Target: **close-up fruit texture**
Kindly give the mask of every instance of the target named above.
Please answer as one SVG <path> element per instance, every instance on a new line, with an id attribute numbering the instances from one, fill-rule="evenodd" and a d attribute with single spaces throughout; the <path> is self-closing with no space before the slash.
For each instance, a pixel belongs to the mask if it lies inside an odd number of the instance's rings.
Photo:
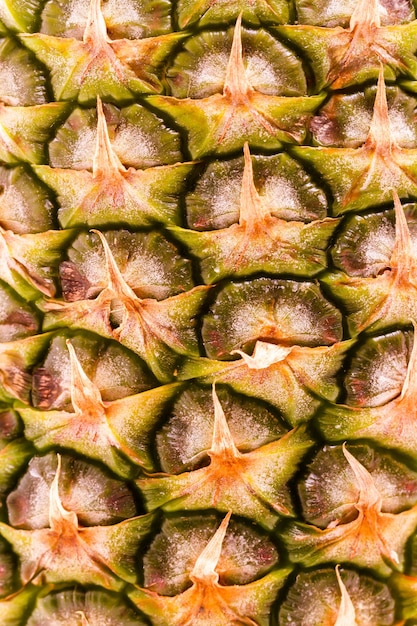
<path id="1" fill-rule="evenodd" d="M 417 626 L 417 323 L 417 2 L 410 0 L 0 0 L 0 626 Z"/>

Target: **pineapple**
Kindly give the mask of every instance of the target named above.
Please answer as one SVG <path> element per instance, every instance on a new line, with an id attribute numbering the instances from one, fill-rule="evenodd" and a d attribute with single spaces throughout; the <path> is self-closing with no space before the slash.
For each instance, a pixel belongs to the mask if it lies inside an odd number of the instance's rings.
<path id="1" fill-rule="evenodd" d="M 417 624 L 417 340 L 417 254 L 417 122 L 417 20 L 412 0 L 254 0 L 250 2 L 215 0 L 0 0 L 0 621 L 2 626 L 272 626 L 412 626 Z"/>

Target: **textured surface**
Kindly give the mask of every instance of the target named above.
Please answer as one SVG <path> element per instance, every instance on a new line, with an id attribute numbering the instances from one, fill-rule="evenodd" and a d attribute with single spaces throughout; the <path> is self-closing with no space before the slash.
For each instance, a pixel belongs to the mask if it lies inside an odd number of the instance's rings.
<path id="1" fill-rule="evenodd" d="M 417 20 L 412 0 L 252 0 L 177 0 L 0 0 L 0 619 L 2 626 L 412 626 L 417 624 L 417 260 Z"/>

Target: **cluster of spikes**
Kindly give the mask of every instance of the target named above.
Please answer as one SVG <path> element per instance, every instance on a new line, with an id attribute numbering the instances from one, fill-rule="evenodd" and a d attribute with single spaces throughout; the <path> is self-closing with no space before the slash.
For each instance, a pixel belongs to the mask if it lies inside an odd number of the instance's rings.
<path id="1" fill-rule="evenodd" d="M 218 0 L 149 1 L 149 16 L 133 1 L 106 0 L 0 2 L 0 199 L 0 619 L 3 626 L 226 626 L 234 624 L 253 626 L 411 626 L 417 622 L 417 251 L 415 233 L 417 186 L 417 133 L 413 92 L 417 92 L 417 21 L 410 1 L 357 0 L 346 16 L 329 1 L 222 2 Z"/>

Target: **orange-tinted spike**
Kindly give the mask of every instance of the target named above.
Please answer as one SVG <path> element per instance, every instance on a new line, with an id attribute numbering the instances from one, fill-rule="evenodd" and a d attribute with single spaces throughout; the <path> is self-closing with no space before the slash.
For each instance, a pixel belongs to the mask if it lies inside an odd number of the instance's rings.
<path id="1" fill-rule="evenodd" d="M 236 447 L 221 405 L 215 391 L 215 386 L 213 385 L 212 393 L 214 408 L 214 423 L 212 445 L 208 455 L 223 458 L 238 458 L 242 456 Z"/>
<path id="2" fill-rule="evenodd" d="M 90 44 L 97 48 L 101 45 L 110 42 L 110 40 L 107 34 L 107 28 L 101 8 L 101 0 L 90 0 L 89 12 L 83 38 L 84 44 Z"/>
<path id="3" fill-rule="evenodd" d="M 377 86 L 377 91 L 374 104 L 373 115 L 365 147 L 372 148 L 380 155 L 385 155 L 390 154 L 392 149 L 395 145 L 392 137 L 388 112 L 388 107 L 386 93 L 386 87 L 384 77 L 383 67 L 381 64 L 379 72 L 379 76 Z"/>
<path id="4" fill-rule="evenodd" d="M 231 51 L 227 67 L 223 93 L 225 96 L 229 97 L 233 104 L 238 104 L 246 100 L 247 96 L 254 91 L 248 80 L 245 66 L 243 60 L 243 56 L 241 36 L 241 24 L 242 14 L 240 14 L 236 22 Z"/>

